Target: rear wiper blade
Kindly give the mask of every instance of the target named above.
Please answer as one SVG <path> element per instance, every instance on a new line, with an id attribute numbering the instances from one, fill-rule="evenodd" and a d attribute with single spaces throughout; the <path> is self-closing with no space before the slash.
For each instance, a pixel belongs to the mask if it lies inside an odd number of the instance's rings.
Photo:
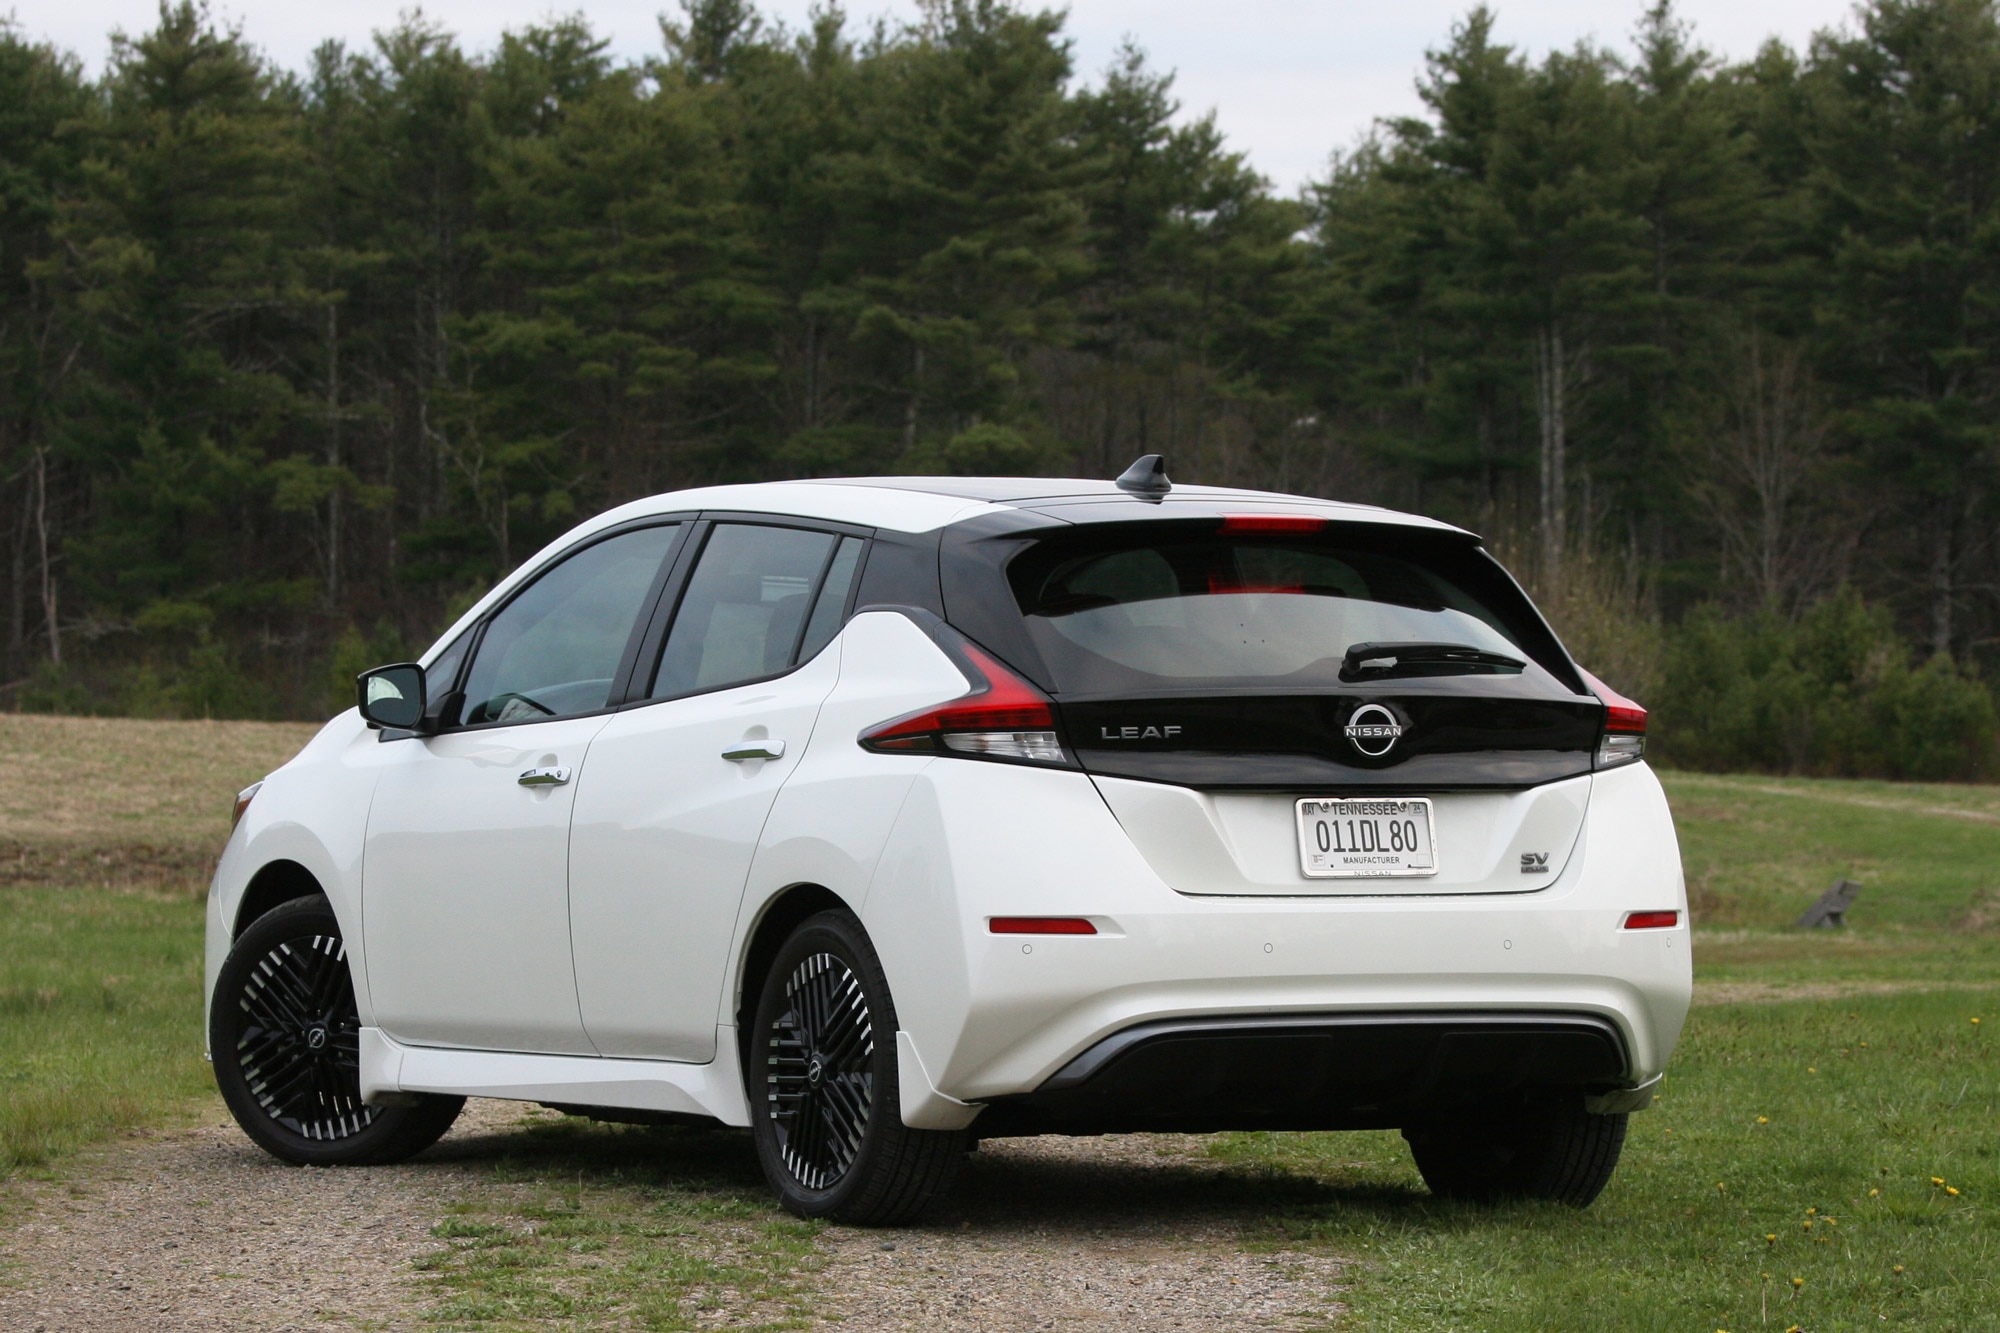
<path id="1" fill-rule="evenodd" d="M 1372 642 L 1352 645 L 1344 656 L 1339 678 L 1345 682 L 1402 677 L 1458 674 L 1519 673 L 1526 665 L 1525 660 L 1463 644 L 1431 642 Z"/>

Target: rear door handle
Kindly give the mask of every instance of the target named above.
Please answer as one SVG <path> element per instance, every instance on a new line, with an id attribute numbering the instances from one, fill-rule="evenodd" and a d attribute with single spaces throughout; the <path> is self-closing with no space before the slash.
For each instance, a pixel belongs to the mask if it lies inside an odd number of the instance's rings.
<path id="1" fill-rule="evenodd" d="M 783 757 L 785 746 L 783 740 L 760 740 L 756 741 L 746 741 L 721 753 L 721 757 L 732 762 L 745 762 L 753 760 L 774 760 Z"/>
<path id="2" fill-rule="evenodd" d="M 530 787 L 552 786 L 566 784 L 571 780 L 571 770 L 566 766 L 549 766 L 532 768 L 521 773 L 517 781 L 519 785 Z"/>

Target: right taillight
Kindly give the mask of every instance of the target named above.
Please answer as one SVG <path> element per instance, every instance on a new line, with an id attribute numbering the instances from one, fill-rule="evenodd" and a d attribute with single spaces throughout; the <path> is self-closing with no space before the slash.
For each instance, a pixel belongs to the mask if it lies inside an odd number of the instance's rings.
<path id="1" fill-rule="evenodd" d="M 1588 671 L 1581 671 L 1585 682 L 1604 704 L 1606 712 L 1596 759 L 1596 768 L 1604 769 L 1638 761 L 1644 757 L 1648 714 L 1645 708 L 1614 690 Z"/>
<path id="2" fill-rule="evenodd" d="M 1059 737 L 1052 703 L 1039 689 L 978 647 L 961 639 L 955 644 L 961 667 L 974 679 L 972 692 L 946 703 L 907 714 L 863 731 L 857 739 L 864 748 L 885 753 L 944 753 L 1039 764 L 1068 765 L 1068 759 Z"/>

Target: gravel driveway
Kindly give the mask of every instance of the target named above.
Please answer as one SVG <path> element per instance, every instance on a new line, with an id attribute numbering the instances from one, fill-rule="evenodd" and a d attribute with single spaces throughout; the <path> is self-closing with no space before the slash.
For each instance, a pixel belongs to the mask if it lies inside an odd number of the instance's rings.
<path id="1" fill-rule="evenodd" d="M 94 1333 L 98 1330 L 420 1328 L 438 1293 L 414 1262 L 444 1246 L 431 1231 L 452 1204 L 494 1188 L 489 1165 L 519 1130 L 522 1106 L 474 1101 L 448 1139 L 411 1164 L 362 1170 L 293 1169 L 277 1165 L 223 1121 L 126 1139 L 72 1166 L 69 1183 L 32 1186 L 33 1206 L 1 1240 L 6 1267 L 0 1293 L 0 1329 L 25 1333 Z M 1254 1180 L 1224 1170 L 1199 1153 L 1199 1141 L 1157 1136 L 989 1142 L 971 1161 L 954 1201 L 926 1226 L 882 1232 L 830 1226 L 818 1234 L 818 1270 L 810 1277 L 822 1323 L 857 1330 L 1219 1330 L 1316 1328 L 1337 1315 L 1342 1266 L 1327 1255 L 1245 1249 L 1245 1230 L 1307 1184 Z M 726 1305 L 694 1315 L 705 1328 L 760 1317 Z"/>

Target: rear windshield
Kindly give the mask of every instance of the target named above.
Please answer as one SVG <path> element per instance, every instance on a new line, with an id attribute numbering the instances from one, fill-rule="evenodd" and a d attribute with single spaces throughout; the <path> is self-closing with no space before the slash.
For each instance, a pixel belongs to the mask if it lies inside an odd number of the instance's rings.
<path id="1" fill-rule="evenodd" d="M 1383 551 L 1336 538 L 1153 532 L 1103 535 L 1080 549 L 1076 543 L 1047 543 L 1019 556 L 1009 568 L 1010 583 L 1036 646 L 1064 693 L 1247 684 L 1276 687 L 1336 685 L 1349 647 L 1367 643 L 1445 643 L 1528 659 L 1493 602 L 1499 570 L 1474 552 Z M 1501 577 L 1498 581 L 1517 602 L 1520 595 Z"/>

